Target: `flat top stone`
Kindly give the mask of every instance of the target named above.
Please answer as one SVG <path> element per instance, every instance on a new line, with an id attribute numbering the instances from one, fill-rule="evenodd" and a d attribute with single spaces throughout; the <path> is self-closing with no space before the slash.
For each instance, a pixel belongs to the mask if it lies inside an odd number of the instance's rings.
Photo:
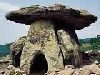
<path id="1" fill-rule="evenodd" d="M 69 28 L 77 30 L 82 29 L 85 27 L 89 26 L 90 24 L 95 22 L 97 19 L 97 17 L 84 10 L 76 10 L 69 7 L 67 7 L 64 5 L 58 4 L 54 4 L 56 5 L 45 7 L 46 6 L 33 5 L 29 7 L 21 8 L 20 10 L 14 11 L 9 12 L 6 16 L 7 20 L 14 21 L 17 23 L 21 23 L 24 24 L 29 25 L 34 22 L 38 20 L 43 20 L 43 19 L 47 20 L 51 20 L 55 22 L 58 28 L 63 28 L 61 27 L 65 28 Z"/>

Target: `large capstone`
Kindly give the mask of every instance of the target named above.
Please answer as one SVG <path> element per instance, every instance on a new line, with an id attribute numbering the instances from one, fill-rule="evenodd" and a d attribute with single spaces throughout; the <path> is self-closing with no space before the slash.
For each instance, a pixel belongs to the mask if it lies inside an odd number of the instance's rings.
<path id="1" fill-rule="evenodd" d="M 55 21 L 55 22 L 59 24 L 57 24 L 58 29 L 59 27 L 62 28 L 67 28 L 67 29 L 69 28 L 77 30 L 82 29 L 85 27 L 89 26 L 90 24 L 95 22 L 97 19 L 97 17 L 89 13 L 88 11 L 84 10 L 76 10 L 72 8 L 64 6 L 65 5 L 58 4 L 54 4 L 56 5 L 46 7 L 44 6 L 34 5 L 29 7 L 21 8 L 21 9 L 16 11 L 12 11 L 6 15 L 6 17 L 8 20 L 15 21 L 15 22 L 24 24 L 29 25 L 34 22 L 38 20 L 44 19 L 48 20 L 47 19 Z"/>

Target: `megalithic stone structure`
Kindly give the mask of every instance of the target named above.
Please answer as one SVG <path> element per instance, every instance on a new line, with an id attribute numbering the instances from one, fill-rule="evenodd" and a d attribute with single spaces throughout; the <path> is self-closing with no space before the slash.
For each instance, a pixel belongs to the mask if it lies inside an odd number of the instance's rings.
<path id="1" fill-rule="evenodd" d="M 26 41 L 24 43 L 23 49 L 22 47 L 20 51 L 21 52 L 20 57 L 20 68 L 21 68 L 29 73 L 43 71 L 46 73 L 48 69 L 48 72 L 57 71 L 61 70 L 59 69 L 64 69 L 65 65 L 70 64 L 74 65 L 77 67 L 81 65 L 82 64 L 81 61 L 82 61 L 80 53 L 80 49 L 78 40 L 75 30 L 80 30 L 88 26 L 92 23 L 94 23 L 97 19 L 97 17 L 91 14 L 84 10 L 77 10 L 58 4 L 54 4 L 56 5 L 46 7 L 44 6 L 34 5 L 29 7 L 21 8 L 21 9 L 16 11 L 12 11 L 6 15 L 7 20 L 14 21 L 17 23 L 21 23 L 23 24 L 30 25 L 30 28 L 26 37 Z M 16 50 L 15 48 L 15 52 L 17 52 Z"/>

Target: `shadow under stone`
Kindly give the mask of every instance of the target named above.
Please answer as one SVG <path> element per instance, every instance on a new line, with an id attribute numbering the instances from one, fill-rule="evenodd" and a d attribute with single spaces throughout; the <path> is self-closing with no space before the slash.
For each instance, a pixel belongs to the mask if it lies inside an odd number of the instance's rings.
<path id="1" fill-rule="evenodd" d="M 34 55 L 32 62 L 31 60 L 30 71 L 30 75 L 45 75 L 46 71 L 47 73 L 48 67 L 47 60 L 45 59 L 45 55 L 44 55 L 41 53 L 36 53 L 35 56 Z"/>

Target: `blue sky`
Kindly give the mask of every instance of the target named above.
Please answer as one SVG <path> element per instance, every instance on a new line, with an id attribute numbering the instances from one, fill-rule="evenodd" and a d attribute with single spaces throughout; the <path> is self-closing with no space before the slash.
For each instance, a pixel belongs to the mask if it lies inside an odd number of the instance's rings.
<path id="1" fill-rule="evenodd" d="M 84 38 L 97 37 L 95 36 L 100 34 L 100 0 L 0 0 L 0 44 L 4 44 L 7 43 L 12 42 L 18 38 L 27 34 L 29 27 L 30 26 L 25 26 L 27 25 L 12 22 L 5 19 L 5 14 L 9 12 L 10 11 L 19 9 L 21 7 L 25 7 L 27 6 L 39 4 L 40 5 L 45 5 L 45 6 L 53 4 L 58 4 L 56 3 L 67 5 L 65 6 L 69 6 L 76 9 L 84 9 L 97 16 L 98 16 L 98 21 L 97 19 L 96 23 L 90 25 L 92 26 L 87 27 L 82 30 L 80 30 L 76 31 L 77 34 L 79 38 Z"/>

